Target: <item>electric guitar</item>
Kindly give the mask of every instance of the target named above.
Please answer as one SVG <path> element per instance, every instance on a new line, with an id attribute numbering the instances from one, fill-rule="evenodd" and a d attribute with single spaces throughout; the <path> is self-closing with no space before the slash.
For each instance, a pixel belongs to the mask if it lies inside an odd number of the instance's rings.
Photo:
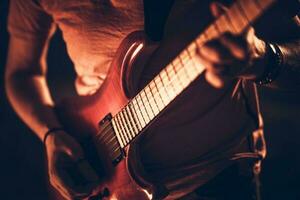
<path id="1" fill-rule="evenodd" d="M 148 199 L 162 199 L 168 194 L 163 194 L 157 187 L 144 178 L 134 175 L 135 169 L 127 166 L 130 158 L 130 146 L 134 140 L 153 125 L 160 114 L 184 91 L 189 89 L 189 85 L 195 81 L 204 71 L 205 67 L 195 63 L 197 49 L 209 40 L 217 37 L 221 34 L 228 31 L 234 34 L 240 34 L 247 28 L 270 7 L 274 4 L 277 0 L 236 0 L 227 11 L 212 23 L 168 64 L 142 89 L 138 91 L 136 87 L 136 81 L 131 75 L 137 74 L 145 67 L 150 67 L 156 63 L 150 61 L 157 50 L 149 42 L 142 32 L 131 33 L 121 44 L 112 63 L 106 79 L 100 89 L 94 95 L 66 100 L 56 108 L 60 120 L 69 133 L 81 141 L 87 157 L 100 174 L 101 182 L 97 190 L 97 199 L 139 200 Z"/>

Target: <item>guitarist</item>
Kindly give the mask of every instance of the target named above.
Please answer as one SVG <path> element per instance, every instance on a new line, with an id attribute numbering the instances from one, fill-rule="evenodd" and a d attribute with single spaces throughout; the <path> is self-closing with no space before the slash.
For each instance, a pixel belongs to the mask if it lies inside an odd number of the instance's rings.
<path id="1" fill-rule="evenodd" d="M 141 139 L 141 152 L 144 156 L 141 161 L 147 171 L 153 175 L 153 180 L 160 180 L 170 195 L 170 199 L 182 197 L 188 199 L 252 199 L 254 192 L 252 181 L 253 155 L 265 156 L 265 149 L 258 149 L 260 154 L 235 154 L 239 152 L 248 152 L 253 141 L 249 138 L 258 126 L 257 113 L 255 106 L 255 92 L 251 87 L 253 82 L 262 85 L 299 89 L 300 61 L 300 20 L 296 13 L 300 12 L 296 5 L 290 9 L 287 2 L 284 7 L 289 11 L 283 11 L 278 7 L 243 34 L 239 36 L 228 33 L 208 42 L 198 50 L 198 61 L 206 66 L 206 72 L 199 85 L 199 93 L 190 98 L 185 119 L 179 118 L 171 112 L 166 120 L 162 119 L 161 125 L 165 128 L 176 121 L 180 133 L 168 134 L 159 136 L 154 134 Z M 86 161 L 79 143 L 64 131 L 53 110 L 54 104 L 46 82 L 46 58 L 50 39 L 56 28 L 61 29 L 77 74 L 76 88 L 79 95 L 90 95 L 96 92 L 104 80 L 115 52 L 122 39 L 131 32 L 144 29 L 144 10 L 142 0 L 123 1 L 79 0 L 64 1 L 56 0 L 11 0 L 8 26 L 10 41 L 5 77 L 7 95 L 14 109 L 22 119 L 44 143 L 47 156 L 50 182 L 65 199 L 83 198 L 89 194 L 96 185 L 97 175 Z M 202 18 L 194 19 L 203 26 L 226 10 L 225 5 L 229 5 L 232 1 L 224 0 L 220 4 L 209 1 L 187 1 L 175 0 L 170 8 L 170 14 L 165 10 L 166 21 L 163 34 L 148 35 L 152 40 L 168 40 L 168 38 L 184 39 L 184 33 L 177 30 L 187 25 L 186 29 L 192 33 L 199 29 L 196 22 L 190 27 L 183 18 L 193 16 L 189 10 L 198 9 Z M 200 128 L 208 133 L 233 133 L 237 136 L 230 145 L 226 145 L 217 152 L 199 158 L 203 151 L 198 143 L 197 135 Z M 61 171 L 65 165 L 77 165 L 83 162 L 90 172 L 84 187 L 76 187 Z M 145 69 L 140 82 L 145 82 L 159 69 Z M 228 161 L 218 163 L 216 159 L 229 154 Z M 161 144 L 170 138 L 181 145 Z M 209 143 L 215 143 L 214 138 L 207 140 L 206 146 L 214 146 Z M 263 141 L 262 134 L 256 134 L 256 139 Z M 238 162 L 228 162 L 237 158 L 246 157 Z M 215 126 L 206 125 L 206 121 Z M 159 153 L 150 150 L 159 149 Z M 204 102 L 198 107 L 199 101 Z"/>

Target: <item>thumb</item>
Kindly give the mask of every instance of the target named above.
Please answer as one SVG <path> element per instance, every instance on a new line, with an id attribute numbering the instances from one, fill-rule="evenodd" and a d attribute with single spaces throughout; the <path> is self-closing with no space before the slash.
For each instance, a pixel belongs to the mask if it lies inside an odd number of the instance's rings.
<path id="1" fill-rule="evenodd" d="M 70 145 L 66 146 L 65 151 L 73 161 L 77 161 L 83 158 L 84 158 L 84 154 L 82 149 L 80 145 L 74 142 Z"/>
<path id="2" fill-rule="evenodd" d="M 213 16 L 216 18 L 223 14 L 225 11 L 226 13 L 227 8 L 227 6 L 226 8 L 223 4 L 216 2 L 212 2 L 210 5 L 210 10 Z"/>

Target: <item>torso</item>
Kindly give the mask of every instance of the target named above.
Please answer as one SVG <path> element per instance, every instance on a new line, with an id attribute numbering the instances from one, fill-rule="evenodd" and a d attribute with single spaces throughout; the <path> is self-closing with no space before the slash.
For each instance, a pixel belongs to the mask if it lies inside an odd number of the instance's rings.
<path id="1" fill-rule="evenodd" d="M 200 77 L 197 86 L 193 85 L 193 90 L 184 94 L 184 98 L 179 98 L 179 107 L 171 107 L 151 133 L 141 139 L 141 145 L 142 161 L 148 171 L 156 172 L 163 169 L 173 168 L 184 163 L 197 159 L 222 145 L 219 141 L 230 141 L 235 138 L 246 137 L 255 129 L 255 123 L 247 111 L 244 101 L 239 92 L 233 92 L 237 82 L 232 83 L 222 90 L 216 90 L 206 83 L 204 77 Z M 42 0 L 45 9 L 51 14 L 63 33 L 63 37 L 66 42 L 69 55 L 74 63 L 78 76 L 76 84 L 78 92 L 83 95 L 94 93 L 101 85 L 106 76 L 109 66 L 122 39 L 132 31 L 143 29 L 143 0 L 124 1 L 120 0 L 111 1 L 107 0 L 90 0 L 86 1 L 76 0 L 56 0 L 50 1 Z M 166 26 L 166 37 L 182 38 L 180 31 L 185 26 L 190 33 L 186 35 L 188 39 L 181 41 L 181 45 L 185 43 L 200 29 L 194 24 L 202 21 L 202 27 L 211 19 L 208 8 L 209 0 L 200 3 L 194 0 L 182 1 L 177 0 Z M 186 21 L 177 19 L 188 16 L 189 10 L 196 4 L 203 8 L 203 12 L 199 12 L 203 18 Z M 145 69 L 142 79 L 141 86 L 160 70 L 157 68 Z M 164 134 L 158 134 L 157 130 L 165 130 Z M 199 146 L 199 140 L 207 146 Z"/>
<path id="2" fill-rule="evenodd" d="M 114 55 L 123 38 L 131 32 L 143 29 L 143 4 L 142 0 L 132 0 L 128 1 L 116 0 L 66 0 L 41 0 L 44 9 L 53 17 L 54 21 L 62 31 L 69 55 L 74 64 L 77 75 L 76 88 L 80 95 L 87 95 L 95 92 L 100 86 L 105 78 Z"/>

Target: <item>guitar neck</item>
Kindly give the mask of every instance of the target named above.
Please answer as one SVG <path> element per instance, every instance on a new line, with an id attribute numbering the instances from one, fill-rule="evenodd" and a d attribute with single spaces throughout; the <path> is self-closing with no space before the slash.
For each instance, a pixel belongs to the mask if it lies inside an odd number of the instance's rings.
<path id="1" fill-rule="evenodd" d="M 151 81 L 118 113 L 112 118 L 112 124 L 116 133 L 119 143 L 122 148 L 128 145 L 136 136 L 140 134 L 153 119 L 159 114 L 186 88 L 204 71 L 205 67 L 197 64 L 195 59 L 196 50 L 206 42 L 217 37 L 223 33 L 230 32 L 237 35 L 242 33 L 246 29 L 267 9 L 277 0 L 237 0 L 225 13 L 218 18 L 210 25 L 191 43 L 174 59 Z"/>

